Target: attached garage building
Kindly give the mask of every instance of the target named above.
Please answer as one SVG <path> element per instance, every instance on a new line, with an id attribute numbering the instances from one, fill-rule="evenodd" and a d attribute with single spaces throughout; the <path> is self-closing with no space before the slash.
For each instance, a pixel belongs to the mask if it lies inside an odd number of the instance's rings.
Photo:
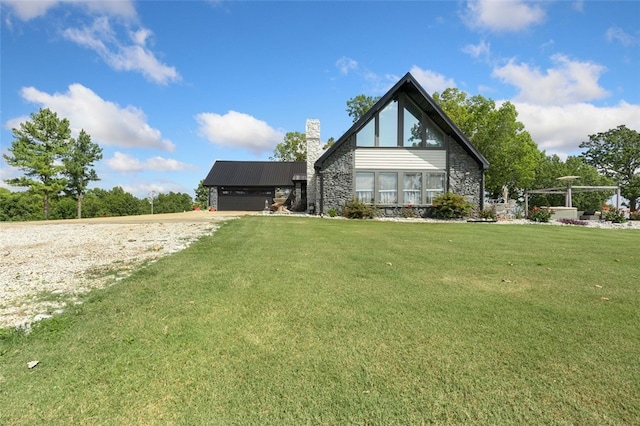
<path id="1" fill-rule="evenodd" d="M 203 186 L 209 188 L 209 205 L 220 211 L 261 211 L 272 202 L 277 188 L 289 195 L 289 204 L 304 200 L 306 196 L 306 162 L 245 161 L 216 161 L 204 181 Z"/>

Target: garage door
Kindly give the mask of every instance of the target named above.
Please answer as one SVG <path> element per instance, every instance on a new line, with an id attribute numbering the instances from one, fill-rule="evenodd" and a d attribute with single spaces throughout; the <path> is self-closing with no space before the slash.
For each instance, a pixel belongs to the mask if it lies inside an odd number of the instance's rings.
<path id="1" fill-rule="evenodd" d="M 273 188 L 230 188 L 219 188 L 218 195 L 218 211 L 262 211 L 265 207 L 265 199 L 269 205 L 273 202 L 274 192 Z"/>

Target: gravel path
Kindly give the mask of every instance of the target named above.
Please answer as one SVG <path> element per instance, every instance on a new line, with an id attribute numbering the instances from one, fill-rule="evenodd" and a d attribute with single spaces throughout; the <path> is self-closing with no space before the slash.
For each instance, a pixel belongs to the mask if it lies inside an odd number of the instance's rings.
<path id="1" fill-rule="evenodd" d="M 14 223 L 0 223 L 0 328 L 13 327 L 29 327 L 30 323 L 59 312 L 68 301 L 78 301 L 78 296 L 94 288 L 99 288 L 125 276 L 143 264 L 183 249 L 202 236 L 212 234 L 217 228 L 220 221 L 236 217 L 205 212 L 188 212 L 183 214 L 161 215 L 91 220 Z"/>

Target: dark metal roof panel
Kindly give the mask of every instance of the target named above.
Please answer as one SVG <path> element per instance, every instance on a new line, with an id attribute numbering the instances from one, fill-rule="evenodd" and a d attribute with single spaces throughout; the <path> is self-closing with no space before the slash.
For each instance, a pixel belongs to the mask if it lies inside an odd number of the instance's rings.
<path id="1" fill-rule="evenodd" d="M 306 162 L 287 162 L 265 161 L 216 161 L 202 184 L 206 186 L 291 186 L 293 175 L 306 174 Z"/>

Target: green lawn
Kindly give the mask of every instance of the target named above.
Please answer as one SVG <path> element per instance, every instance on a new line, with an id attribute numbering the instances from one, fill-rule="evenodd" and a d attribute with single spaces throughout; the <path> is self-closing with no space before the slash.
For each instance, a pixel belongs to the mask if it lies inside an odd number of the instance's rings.
<path id="1" fill-rule="evenodd" d="M 251 216 L 225 223 L 213 236 L 203 238 L 187 250 L 165 258 L 109 288 L 91 293 L 86 303 L 41 324 L 28 336 L 0 333 L 0 424 L 163 424 L 197 425 L 202 424 L 409 424 L 432 423 L 496 424 L 640 424 L 640 231 L 533 225 L 449 224 L 335 220 L 311 218 Z M 40 360 L 38 367 L 27 369 L 27 361 Z"/>

